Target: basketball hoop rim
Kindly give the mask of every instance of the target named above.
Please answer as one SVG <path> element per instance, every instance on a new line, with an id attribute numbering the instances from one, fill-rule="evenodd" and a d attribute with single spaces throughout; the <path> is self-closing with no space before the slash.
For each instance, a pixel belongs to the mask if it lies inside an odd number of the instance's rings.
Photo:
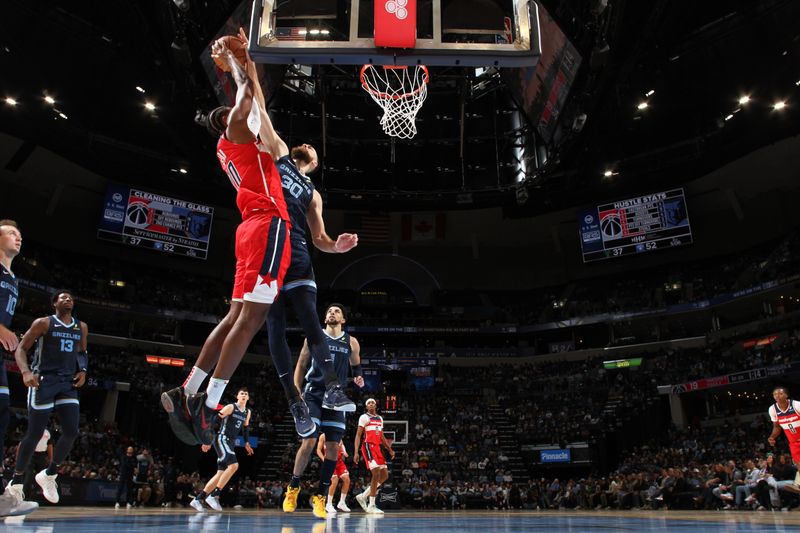
<path id="1" fill-rule="evenodd" d="M 424 73 L 423 82 L 418 88 L 410 92 L 399 94 L 391 94 L 373 90 L 368 84 L 365 79 L 365 73 L 368 68 L 376 68 L 376 65 L 368 64 L 364 64 L 360 71 L 360 78 L 362 87 L 370 94 L 378 98 L 385 100 L 387 99 L 398 100 L 410 97 L 418 94 L 429 81 L 429 74 L 427 66 L 423 65 L 413 65 L 422 69 Z M 393 70 L 408 69 L 408 66 L 400 65 L 380 65 L 385 70 Z"/>

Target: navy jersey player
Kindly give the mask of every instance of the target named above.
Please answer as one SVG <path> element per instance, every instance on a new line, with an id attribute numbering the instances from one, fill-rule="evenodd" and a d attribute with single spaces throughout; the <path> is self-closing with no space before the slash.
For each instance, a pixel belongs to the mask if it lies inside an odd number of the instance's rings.
<path id="1" fill-rule="evenodd" d="M 25 472 L 37 443 L 47 426 L 53 411 L 57 412 L 62 429 L 61 436 L 55 446 L 52 460 L 47 468 L 36 474 L 35 480 L 40 486 L 46 499 L 52 503 L 57 503 L 59 499 L 56 480 L 58 467 L 70 451 L 79 431 L 79 404 L 77 388 L 83 386 L 86 375 L 88 326 L 73 316 L 74 301 L 71 292 L 61 291 L 54 294 L 51 301 L 55 311 L 53 315 L 36 319 L 23 337 L 14 355 L 24 383 L 28 388 L 28 427 L 24 437 L 18 446 L 14 476 L 8 490 L 14 490 L 21 499 Z M 29 367 L 28 351 L 38 342 L 33 362 Z"/>
<path id="2" fill-rule="evenodd" d="M 331 481 L 331 477 L 337 465 L 339 446 L 346 428 L 345 413 L 325 408 L 323 404 L 326 388 L 325 373 L 316 360 L 312 360 L 309 368 L 310 355 L 308 342 L 304 342 L 295 370 L 294 378 L 296 386 L 304 390 L 303 394 L 311 416 L 317 427 L 315 433 L 304 438 L 296 455 L 292 477 L 283 502 L 283 512 L 292 512 L 296 509 L 301 477 L 315 448 L 316 437 L 322 432 L 325 436 L 325 459 L 320 470 L 320 479 L 316 494 L 312 496 L 312 506 L 315 516 L 322 518 L 327 516 L 326 501 Z M 352 369 L 355 384 L 359 387 L 364 387 L 364 382 L 360 362 L 360 345 L 356 339 L 342 329 L 346 320 L 344 307 L 339 304 L 331 304 L 326 311 L 323 334 L 331 354 L 337 378 L 342 383 L 346 382 Z"/>
<path id="3" fill-rule="evenodd" d="M 0 344 L 1 352 L 14 352 L 18 346 L 18 337 L 10 328 L 19 296 L 17 279 L 11 269 L 13 260 L 20 252 L 22 241 L 22 236 L 17 224 L 13 220 L 3 219 L 0 223 Z M 0 360 L 0 477 L 3 471 L 2 460 L 5 456 L 5 436 L 10 417 L 10 402 L 7 373 L 3 356 Z M 6 492 L 2 479 L 0 479 L 0 517 L 27 514 L 39 507 L 35 502 L 24 502 L 11 491 Z"/>
<path id="4" fill-rule="evenodd" d="M 237 399 L 236 403 L 226 405 L 218 414 L 221 419 L 220 428 L 212 445 L 203 445 L 202 448 L 204 452 L 213 447 L 217 455 L 217 472 L 208 482 L 203 489 L 189 504 L 198 511 L 204 511 L 203 502 L 207 503 L 213 510 L 222 510 L 219 500 L 219 495 L 238 469 L 238 460 L 233 449 L 236 437 L 241 434 L 244 438 L 246 450 L 249 456 L 254 454 L 249 442 L 249 430 L 251 411 L 247 407 L 250 392 L 245 388 L 241 388 L 237 393 Z"/>

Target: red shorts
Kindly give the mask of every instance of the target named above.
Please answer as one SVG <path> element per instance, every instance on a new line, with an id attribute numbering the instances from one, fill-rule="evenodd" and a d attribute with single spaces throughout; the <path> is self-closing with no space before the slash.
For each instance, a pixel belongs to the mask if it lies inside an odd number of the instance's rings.
<path id="1" fill-rule="evenodd" d="M 382 452 L 380 444 L 370 443 L 362 443 L 362 454 L 369 470 L 372 470 L 376 468 L 387 468 L 385 459 Z"/>
<path id="2" fill-rule="evenodd" d="M 793 441 L 789 440 L 789 445 L 791 456 L 795 464 L 800 464 L 800 441 Z"/>
<path id="3" fill-rule="evenodd" d="M 349 475 L 349 472 L 344 462 L 340 460 L 339 460 L 336 465 L 335 470 L 333 475 L 340 477 L 344 475 Z"/>
<path id="4" fill-rule="evenodd" d="M 267 214 L 250 216 L 237 227 L 235 244 L 236 266 L 232 301 L 248 301 L 265 304 L 272 304 L 279 293 L 286 272 L 291 262 L 291 247 L 289 237 L 289 223 L 279 218 Z"/>

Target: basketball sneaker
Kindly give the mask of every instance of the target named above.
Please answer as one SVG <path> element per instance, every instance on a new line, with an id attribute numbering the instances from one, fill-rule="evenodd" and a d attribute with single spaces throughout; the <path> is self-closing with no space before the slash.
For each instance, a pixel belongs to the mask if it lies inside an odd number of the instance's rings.
<path id="1" fill-rule="evenodd" d="M 195 498 L 191 500 L 190 504 L 196 511 L 201 512 L 205 512 L 205 509 L 201 500 Z"/>
<path id="2" fill-rule="evenodd" d="M 351 509 L 347 506 L 345 501 L 344 500 L 340 500 L 336 507 L 336 509 L 343 512 L 350 513 Z"/>
<path id="3" fill-rule="evenodd" d="M 326 508 L 326 496 L 317 494 L 312 496 L 311 501 L 312 507 L 312 511 L 315 517 L 323 519 L 327 517 Z"/>
<path id="4" fill-rule="evenodd" d="M 4 517 L 25 515 L 30 513 L 39 508 L 38 503 L 25 501 L 17 497 L 17 491 L 9 490 L 7 486 L 7 490 L 0 497 L 0 517 Z M 21 486 L 18 492 L 22 493 Z"/>
<path id="5" fill-rule="evenodd" d="M 298 488 L 287 487 L 285 497 L 283 503 L 283 511 L 289 513 L 294 512 L 297 507 L 297 500 L 300 490 L 299 486 Z"/>
<path id="6" fill-rule="evenodd" d="M 45 469 L 36 474 L 34 479 L 41 488 L 44 496 L 50 503 L 58 503 L 60 498 L 57 489 L 58 487 L 56 482 L 57 474 L 49 475 L 47 474 Z"/>
<path id="7" fill-rule="evenodd" d="M 365 512 L 369 512 L 368 509 L 368 505 L 367 496 L 363 493 L 358 493 L 355 498 L 357 502 L 362 508 Z"/>
<path id="8" fill-rule="evenodd" d="M 218 500 L 215 496 L 210 495 L 206 497 L 205 502 L 213 509 L 217 511 L 222 511 L 222 509 L 221 505 Z"/>
<path id="9" fill-rule="evenodd" d="M 325 510 L 328 516 L 335 516 L 337 513 L 336 509 L 333 505 L 333 504 L 329 502 L 330 503 L 326 503 Z"/>
<path id="10" fill-rule="evenodd" d="M 197 445 L 198 441 L 194 434 L 191 418 L 187 408 L 186 397 L 184 393 L 183 387 L 177 387 L 161 394 L 161 403 L 163 408 L 169 415 L 168 419 L 172 430 L 177 438 L 188 445 Z"/>
<path id="11" fill-rule="evenodd" d="M 369 514 L 374 514 L 383 515 L 385 511 L 383 511 L 377 507 L 374 503 L 370 503 L 366 511 Z"/>
<path id="12" fill-rule="evenodd" d="M 300 437 L 304 438 L 313 435 L 317 428 L 316 423 L 311 419 L 308 407 L 303 399 L 299 399 L 290 405 L 290 410 L 295 422 L 296 431 Z"/>
<path id="13" fill-rule="evenodd" d="M 205 392 L 200 394 L 191 395 L 187 397 L 186 402 L 191 418 L 194 434 L 200 444 L 212 445 L 214 439 L 213 423 L 218 417 L 215 410 L 206 406 L 205 401 L 207 396 Z"/>
<path id="14" fill-rule="evenodd" d="M 354 412 L 356 409 L 354 402 L 348 398 L 341 386 L 338 382 L 333 382 L 327 386 L 323 399 L 322 408 L 343 412 Z"/>

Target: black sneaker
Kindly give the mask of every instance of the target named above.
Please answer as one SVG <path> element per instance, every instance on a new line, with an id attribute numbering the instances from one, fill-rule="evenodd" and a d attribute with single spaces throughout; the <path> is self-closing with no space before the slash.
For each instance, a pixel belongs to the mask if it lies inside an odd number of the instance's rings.
<path id="1" fill-rule="evenodd" d="M 304 400 L 299 399 L 290 405 L 290 411 L 294 419 L 297 433 L 303 438 L 308 437 L 314 434 L 317 428 L 316 423 L 311 419 L 308 407 Z"/>
<path id="2" fill-rule="evenodd" d="M 188 396 L 186 400 L 187 405 L 190 416 L 194 434 L 197 440 L 201 444 L 211 445 L 214 440 L 214 433 L 213 426 L 218 417 L 216 410 L 210 408 L 205 405 L 206 393 L 202 393 Z"/>
<path id="3" fill-rule="evenodd" d="M 195 445 L 199 444 L 194 432 L 191 419 L 186 402 L 186 397 L 182 387 L 177 387 L 161 394 L 161 403 L 163 408 L 169 415 L 168 419 L 171 428 L 176 437 L 187 445 Z"/>
<path id="4" fill-rule="evenodd" d="M 323 408 L 344 412 L 354 412 L 356 408 L 355 404 L 347 397 L 340 384 L 334 382 L 327 386 L 322 403 Z"/>

